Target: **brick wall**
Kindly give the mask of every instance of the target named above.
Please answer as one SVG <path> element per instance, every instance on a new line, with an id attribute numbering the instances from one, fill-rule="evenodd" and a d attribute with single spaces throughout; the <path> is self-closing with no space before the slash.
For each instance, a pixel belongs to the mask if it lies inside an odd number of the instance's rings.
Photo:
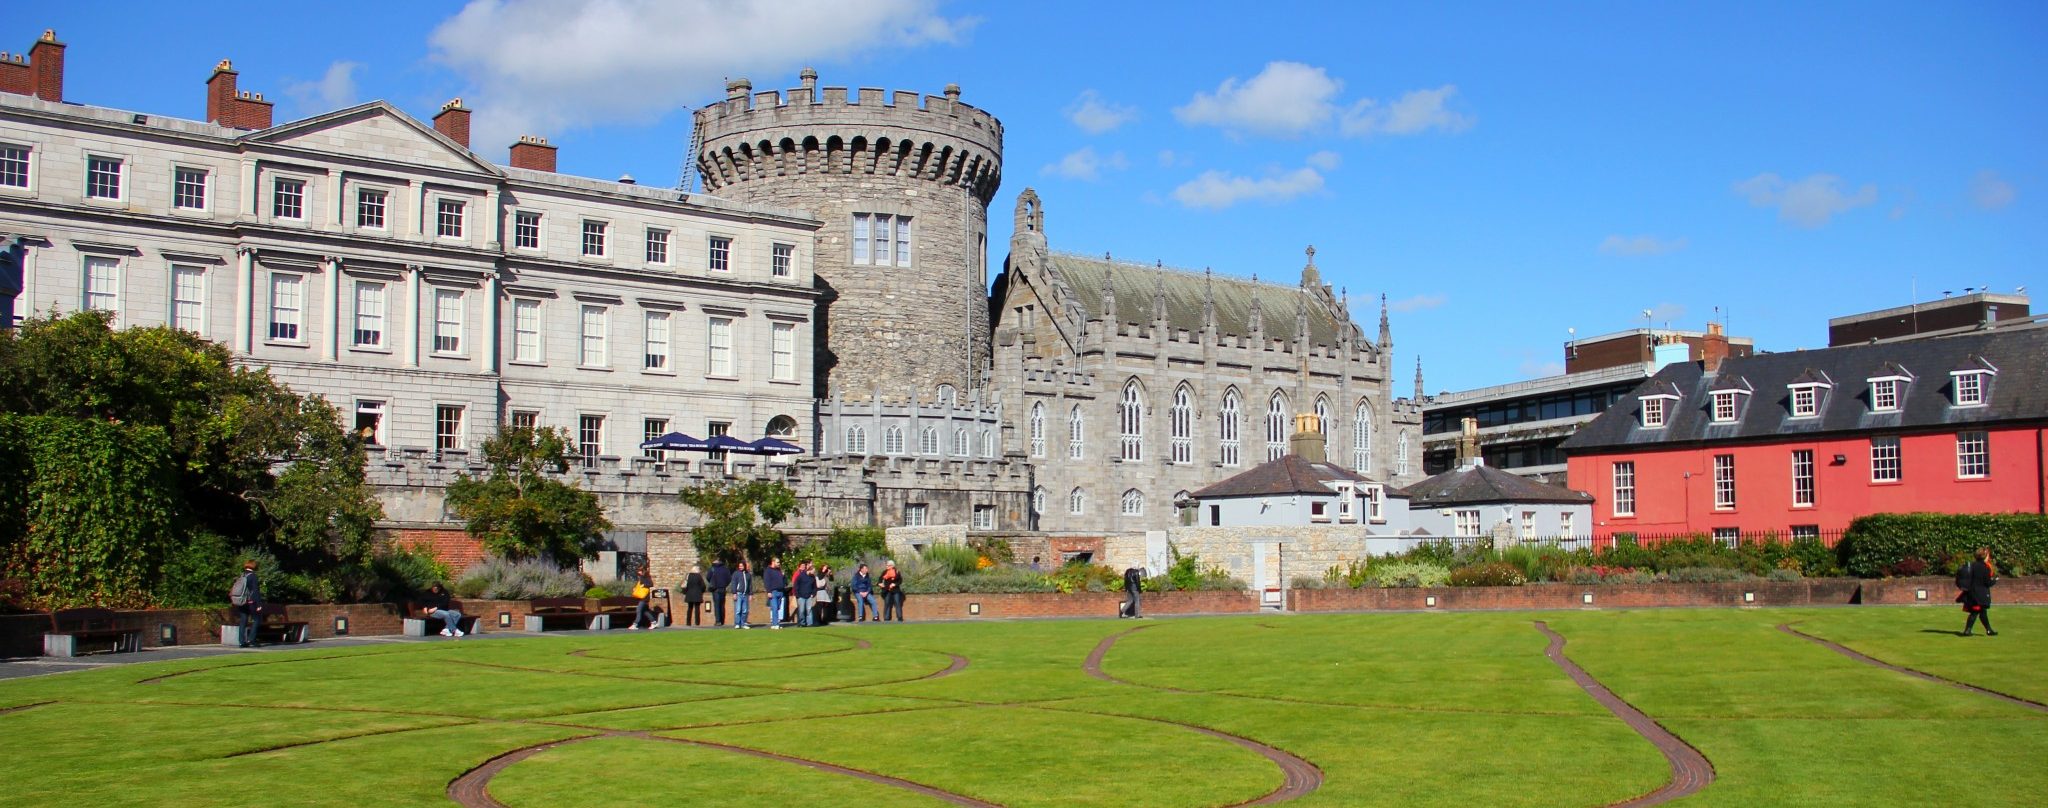
<path id="1" fill-rule="evenodd" d="M 1860 586 L 1871 584 L 1853 579 L 1818 579 L 1787 582 L 1762 581 L 1682 584 L 1676 583 L 1588 586 L 1544 584 L 1515 587 L 1452 587 L 1289 590 L 1288 598 L 1291 611 L 1318 612 L 1439 609 L 1450 610 L 1514 610 L 1607 608 L 1842 605 L 1854 603 Z M 1589 594 L 1594 598 L 1590 604 L 1583 599 Z"/>
<path id="2" fill-rule="evenodd" d="M 1862 603 L 1876 605 L 1936 605 L 1957 608 L 1954 599 L 1957 593 L 1952 577 L 1920 577 L 1864 581 L 1862 589 Z M 2030 576 L 2022 578 L 2001 578 L 1991 593 L 1994 606 L 2016 604 L 2048 605 L 2048 576 Z M 1920 595 L 1923 590 L 1925 594 L 1924 600 Z"/>
<path id="3" fill-rule="evenodd" d="M 385 535 L 384 540 L 394 545 L 426 549 L 458 575 L 467 568 L 483 560 L 485 554 L 479 542 L 465 531 L 458 529 L 393 529 Z"/>

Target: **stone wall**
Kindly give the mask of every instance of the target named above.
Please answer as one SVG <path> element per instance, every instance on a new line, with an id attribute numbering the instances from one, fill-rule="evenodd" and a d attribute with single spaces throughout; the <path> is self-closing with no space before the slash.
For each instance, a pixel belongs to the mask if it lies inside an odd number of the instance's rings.
<path id="1" fill-rule="evenodd" d="M 1672 583 L 1580 586 L 1564 584 L 1538 584 L 1515 587 L 1445 587 L 1330 589 L 1294 589 L 1287 593 L 1288 609 L 1298 612 L 1396 611 L 1405 610 L 1517 610 L 1669 607 L 1845 605 L 1855 603 L 1860 583 L 1857 579 L 1816 579 L 1790 582 L 1755 581 L 1712 583 Z"/>
<path id="2" fill-rule="evenodd" d="M 1166 540 L 1182 554 L 1199 554 L 1204 567 L 1217 566 L 1249 584 L 1255 584 L 1254 547 L 1259 544 L 1270 544 L 1266 586 L 1284 588 L 1296 576 L 1321 577 L 1327 569 L 1371 556 L 1403 552 L 1421 542 L 1420 538 L 1374 535 L 1374 525 L 1309 525 L 1305 526 L 1178 527 L 1165 530 Z M 1144 561 L 1150 554 L 1129 542 L 1112 543 L 1112 566 L 1119 566 Z"/>

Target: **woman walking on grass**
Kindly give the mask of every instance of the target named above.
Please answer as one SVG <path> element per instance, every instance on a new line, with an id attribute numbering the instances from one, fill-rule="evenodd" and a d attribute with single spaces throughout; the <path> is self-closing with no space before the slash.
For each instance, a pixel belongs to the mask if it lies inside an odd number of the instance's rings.
<path id="1" fill-rule="evenodd" d="M 1991 558 L 1988 548 L 1981 547 L 1975 551 L 1975 559 L 1959 570 L 1956 580 L 1956 587 L 1962 591 L 1959 596 L 1967 615 L 1966 624 L 1961 636 L 1971 636 L 1974 625 L 1981 621 L 1987 636 L 1998 636 L 1988 619 L 1991 602 L 1990 588 L 1997 584 L 1997 570 Z"/>
<path id="2" fill-rule="evenodd" d="M 655 628 L 655 616 L 651 607 L 652 581 L 650 571 L 644 567 L 638 571 L 635 584 L 632 590 L 632 596 L 636 598 L 634 622 L 628 629 Z"/>

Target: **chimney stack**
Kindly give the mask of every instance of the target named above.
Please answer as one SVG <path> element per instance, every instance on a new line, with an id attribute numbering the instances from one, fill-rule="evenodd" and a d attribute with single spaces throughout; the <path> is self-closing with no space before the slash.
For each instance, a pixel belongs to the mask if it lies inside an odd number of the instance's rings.
<path id="1" fill-rule="evenodd" d="M 444 104 L 432 121 L 435 130 L 454 141 L 465 149 L 470 149 L 470 121 L 471 111 L 464 106 L 461 98 L 457 97 Z"/>
<path id="2" fill-rule="evenodd" d="M 549 144 L 544 138 L 524 134 L 518 141 L 510 147 L 510 165 L 515 168 L 548 172 L 552 173 L 556 171 L 557 161 L 557 147 Z"/>
<path id="3" fill-rule="evenodd" d="M 63 102 L 64 55 L 66 45 L 56 40 L 53 29 L 46 29 L 25 55 L 0 53 L 0 91 L 32 96 L 55 103 Z"/>
<path id="4" fill-rule="evenodd" d="M 207 82 L 207 121 L 230 128 L 257 130 L 271 128 L 273 119 L 273 103 L 263 99 L 260 93 L 252 93 L 238 90 L 237 83 L 238 73 L 232 69 L 230 60 L 220 60 Z"/>
<path id="5" fill-rule="evenodd" d="M 1319 416 L 1312 413 L 1300 413 L 1295 416 L 1296 428 L 1294 434 L 1290 436 L 1290 453 L 1299 456 L 1312 463 L 1327 463 L 1327 441 L 1321 430 Z"/>
<path id="6" fill-rule="evenodd" d="M 1704 371 L 1710 374 L 1716 373 L 1723 362 L 1729 355 L 1729 342 L 1720 323 L 1708 323 L 1707 331 L 1701 342 L 1701 351 Z"/>
<path id="7" fill-rule="evenodd" d="M 1459 437 L 1456 450 L 1458 467 L 1462 468 L 1483 463 L 1482 456 L 1479 446 L 1478 423 L 1476 418 L 1468 417 L 1461 420 Z"/>

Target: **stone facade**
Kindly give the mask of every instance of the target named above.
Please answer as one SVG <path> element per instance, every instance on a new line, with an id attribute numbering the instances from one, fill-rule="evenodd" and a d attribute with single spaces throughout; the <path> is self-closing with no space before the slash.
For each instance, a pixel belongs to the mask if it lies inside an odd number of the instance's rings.
<path id="1" fill-rule="evenodd" d="M 694 158 L 706 189 L 733 199 L 805 210 L 822 222 L 814 241 L 820 305 L 816 327 L 818 396 L 865 396 L 870 389 L 933 391 L 943 383 L 963 389 L 977 387 L 988 352 L 986 209 L 1000 183 L 1002 126 L 993 115 L 959 102 L 959 88 L 948 87 L 943 97 L 875 89 L 817 88 L 815 72 L 806 70 L 797 90 L 753 94 L 745 78 L 728 83 L 726 100 L 697 111 Z"/>

